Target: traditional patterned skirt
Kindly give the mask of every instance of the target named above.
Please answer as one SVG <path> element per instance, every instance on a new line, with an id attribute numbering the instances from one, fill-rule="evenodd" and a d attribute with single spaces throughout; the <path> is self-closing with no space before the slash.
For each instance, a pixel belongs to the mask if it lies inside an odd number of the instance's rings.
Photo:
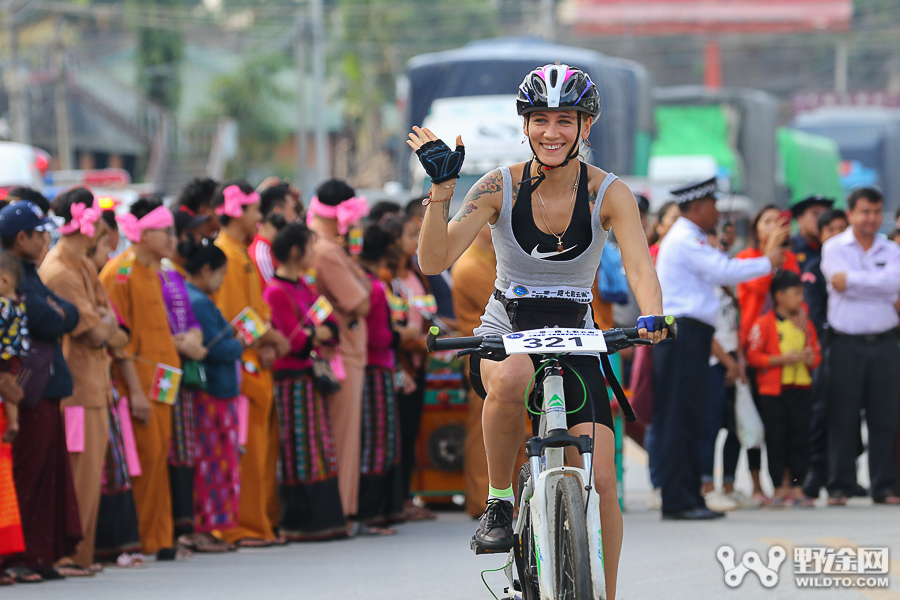
<path id="1" fill-rule="evenodd" d="M 113 402 L 109 410 L 109 442 L 103 472 L 100 506 L 98 516 L 95 543 L 95 560 L 107 563 L 114 563 L 120 554 L 140 552 L 140 543 L 137 513 L 132 491 L 131 479 L 126 458 L 122 424 L 118 411 L 114 408 L 120 402 L 117 388 L 113 384 Z"/>
<path id="2" fill-rule="evenodd" d="M 346 535 L 346 526 L 338 488 L 337 467 L 332 430 L 325 402 L 320 392 L 314 388 L 313 379 L 309 371 L 280 371 L 275 374 L 275 404 L 281 440 L 278 478 L 281 513 L 278 532 L 289 539 L 297 541 L 329 539 Z"/>
<path id="3" fill-rule="evenodd" d="M 172 431 L 170 441 L 170 448 L 168 460 L 173 513 L 174 535 L 176 539 L 181 535 L 188 534 L 194 531 L 195 518 L 194 511 L 194 470 L 195 461 L 194 402 L 198 392 L 190 389 L 182 389 L 172 411 Z"/>
<path id="4" fill-rule="evenodd" d="M 228 399 L 215 398 L 199 391 L 194 398 L 194 421 L 196 469 L 193 488 L 194 500 L 195 531 L 205 533 L 215 530 L 230 529 L 237 526 L 240 494 L 239 449 L 238 437 L 239 431 L 238 402 L 236 398 Z"/>
<path id="5" fill-rule="evenodd" d="M 18 502 L 13 476 L 12 444 L 0 442 L 0 556 L 4 556 L 22 552 L 25 548 Z M 5 411 L 0 408 L 0 432 L 5 430 L 7 423 Z"/>
<path id="6" fill-rule="evenodd" d="M 403 481 L 400 460 L 399 418 L 393 384 L 394 370 L 369 366 L 366 371 L 362 402 L 362 421 L 360 498 L 357 517 L 360 522 L 371 525 L 379 525 L 400 520 L 404 505 Z"/>

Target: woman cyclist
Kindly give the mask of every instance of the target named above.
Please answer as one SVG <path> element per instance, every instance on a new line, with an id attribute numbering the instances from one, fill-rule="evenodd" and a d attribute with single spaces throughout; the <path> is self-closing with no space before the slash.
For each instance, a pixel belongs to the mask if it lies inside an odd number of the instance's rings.
<path id="1" fill-rule="evenodd" d="M 529 329 L 528 321 L 537 322 L 520 301 L 516 311 L 516 299 L 562 294 L 578 301 L 539 300 L 552 305 L 553 323 L 561 326 L 594 327 L 589 305 L 592 287 L 608 232 L 614 226 L 628 277 L 643 315 L 662 315 L 662 298 L 659 283 L 650 258 L 636 202 L 628 187 L 612 174 L 578 160 L 582 142 L 586 144 L 593 123 L 600 113 L 599 93 L 587 73 L 565 65 L 547 65 L 528 74 L 519 88 L 517 107 L 533 156 L 532 160 L 491 171 L 470 189 L 461 209 L 451 222 L 448 209 L 465 153 L 459 136 L 455 153 L 429 130 L 414 127 L 407 143 L 415 150 L 433 182 L 420 238 L 419 265 L 426 274 L 438 274 L 451 266 L 474 239 L 485 223 L 490 223 L 497 261 L 496 289 L 485 310 L 477 335 L 506 333 Z M 513 469 L 522 434 L 518 424 L 525 403 L 526 389 L 536 370 L 536 361 L 526 355 L 513 355 L 500 362 L 472 360 L 472 384 L 484 399 L 483 425 L 491 493 L 472 543 L 477 552 L 506 552 L 512 547 Z M 600 503 L 608 597 L 614 598 L 623 524 L 616 491 L 612 416 L 605 392 L 582 404 L 583 388 L 570 370 L 578 370 L 589 391 L 606 389 L 597 356 L 568 356 L 564 363 L 564 388 L 569 410 L 583 406 L 567 416 L 571 435 L 596 434 L 594 472 Z M 665 337 L 651 317 L 640 317 L 641 337 L 659 341 Z M 567 458 L 580 465 L 580 457 L 574 452 Z"/>

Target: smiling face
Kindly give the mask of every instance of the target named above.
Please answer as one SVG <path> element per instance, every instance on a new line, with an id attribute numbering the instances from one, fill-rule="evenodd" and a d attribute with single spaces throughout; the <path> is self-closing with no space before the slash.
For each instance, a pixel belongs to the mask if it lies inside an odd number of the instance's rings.
<path id="1" fill-rule="evenodd" d="M 565 161 L 568 155 L 572 152 L 573 146 L 579 140 L 578 119 L 577 111 L 544 111 L 531 113 L 526 119 L 524 126 L 524 133 L 529 139 L 533 150 L 541 163 L 550 166 L 556 166 Z M 587 139 L 593 119 L 589 116 L 582 114 L 580 138 Z"/>

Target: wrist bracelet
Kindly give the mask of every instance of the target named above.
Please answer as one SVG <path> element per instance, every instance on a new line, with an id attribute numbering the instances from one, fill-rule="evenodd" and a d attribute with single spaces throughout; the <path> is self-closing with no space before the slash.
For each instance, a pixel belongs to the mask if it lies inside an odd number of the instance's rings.
<path id="1" fill-rule="evenodd" d="M 431 191 L 429 191 L 425 199 L 422 200 L 422 205 L 427 207 L 430 203 L 441 203 L 450 201 L 452 198 L 452 194 L 446 198 L 442 200 L 437 200 L 433 199 Z M 443 187 L 448 187 L 447 185 Z M 448 186 L 451 187 L 453 186 Z"/>

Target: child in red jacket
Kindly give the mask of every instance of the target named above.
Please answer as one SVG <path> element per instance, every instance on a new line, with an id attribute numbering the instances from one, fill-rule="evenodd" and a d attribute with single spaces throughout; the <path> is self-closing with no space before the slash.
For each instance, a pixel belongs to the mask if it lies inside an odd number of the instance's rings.
<path id="1" fill-rule="evenodd" d="M 756 319 L 748 336 L 747 361 L 757 372 L 760 417 L 764 423 L 769 472 L 776 489 L 773 505 L 795 504 L 801 506 L 812 506 L 813 501 L 802 494 L 802 485 L 808 465 L 808 443 L 811 415 L 811 372 L 819 365 L 821 358 L 820 348 L 814 326 L 805 316 L 803 306 L 803 289 L 800 277 L 791 271 L 779 271 L 772 278 L 771 292 L 775 309 Z M 789 477 L 785 483 L 785 469 L 789 469 Z"/>

